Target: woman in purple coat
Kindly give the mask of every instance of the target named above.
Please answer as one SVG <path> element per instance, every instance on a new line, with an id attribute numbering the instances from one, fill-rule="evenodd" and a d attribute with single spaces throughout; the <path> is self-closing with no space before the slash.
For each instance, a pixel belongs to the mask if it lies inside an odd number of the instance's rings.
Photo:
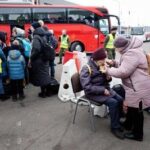
<path id="1" fill-rule="evenodd" d="M 143 42 L 141 41 L 136 37 L 131 38 L 130 40 L 120 36 L 114 41 L 114 45 L 116 49 L 121 55 L 120 61 L 118 62 L 114 61 L 113 64 L 111 61 L 111 64 L 115 66 L 111 68 L 106 69 L 108 74 L 117 78 L 121 78 L 126 94 L 124 104 L 124 108 L 127 113 L 127 119 L 124 124 L 125 128 L 132 131 L 130 133 L 126 133 L 125 136 L 126 138 L 135 140 L 140 141 L 144 140 L 143 139 L 143 124 L 144 120 L 143 113 L 143 109 L 149 107 L 150 105 L 150 95 L 149 97 L 150 91 L 150 77 L 147 70 L 148 70 L 148 66 L 146 57 L 144 53 L 143 52 L 142 46 Z"/>
<path id="2" fill-rule="evenodd" d="M 92 55 L 88 63 L 88 66 L 85 65 L 82 69 L 80 75 L 81 84 L 84 90 L 86 97 L 90 99 L 91 100 L 107 105 L 109 108 L 110 115 L 111 121 L 111 130 L 114 135 L 120 139 L 123 139 L 124 137 L 122 132 L 121 131 L 119 120 L 120 120 L 120 107 L 122 106 L 123 98 L 121 97 L 112 90 L 109 85 L 109 81 L 111 81 L 111 77 L 106 75 L 105 64 L 104 66 L 105 62 L 106 54 L 105 49 L 101 48 L 101 49 L 96 50 Z M 91 74 L 90 72 L 91 69 Z"/>

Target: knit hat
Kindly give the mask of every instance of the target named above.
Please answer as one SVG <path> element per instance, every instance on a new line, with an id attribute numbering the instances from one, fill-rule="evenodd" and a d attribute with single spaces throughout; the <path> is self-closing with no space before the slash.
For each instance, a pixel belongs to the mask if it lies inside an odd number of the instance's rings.
<path id="1" fill-rule="evenodd" d="M 39 22 L 35 22 L 30 25 L 35 29 L 42 26 L 40 24 Z"/>
<path id="2" fill-rule="evenodd" d="M 112 26 L 111 31 L 116 31 L 117 29 L 117 27 L 113 27 Z"/>
<path id="3" fill-rule="evenodd" d="M 99 60 L 102 60 L 106 58 L 107 56 L 104 48 L 100 48 L 98 49 L 94 52 L 93 52 L 92 56 L 93 60 L 97 60 L 95 61 Z"/>
<path id="4" fill-rule="evenodd" d="M 117 48 L 121 48 L 125 49 L 130 43 L 130 41 L 126 38 L 122 36 L 118 36 L 115 40 L 114 42 L 114 46 Z"/>
<path id="5" fill-rule="evenodd" d="M 1 31 L 0 32 L 0 40 L 5 43 L 6 41 L 6 33 L 5 33 Z"/>

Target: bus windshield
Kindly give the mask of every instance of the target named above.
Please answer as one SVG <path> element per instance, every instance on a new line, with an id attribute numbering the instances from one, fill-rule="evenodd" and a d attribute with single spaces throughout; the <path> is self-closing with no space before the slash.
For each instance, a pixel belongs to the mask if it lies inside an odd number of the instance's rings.
<path id="1" fill-rule="evenodd" d="M 143 35 L 144 33 L 144 31 L 143 27 L 132 27 L 131 30 L 131 35 Z"/>

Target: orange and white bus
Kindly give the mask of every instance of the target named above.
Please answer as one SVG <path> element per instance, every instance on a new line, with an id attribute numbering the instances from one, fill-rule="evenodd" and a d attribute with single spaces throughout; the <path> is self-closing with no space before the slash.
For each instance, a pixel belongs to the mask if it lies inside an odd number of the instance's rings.
<path id="1" fill-rule="evenodd" d="M 109 15 L 108 11 L 106 8 L 102 7 L 94 7 L 80 6 L 76 5 L 74 6 L 42 5 L 15 5 L 1 4 L 0 7 L 0 31 L 4 31 L 7 32 L 7 43 L 10 39 L 13 26 L 19 27 L 25 30 L 27 34 L 30 24 L 39 20 L 43 20 L 45 24 L 46 25 L 47 25 L 49 29 L 53 29 L 56 37 L 58 38 L 61 34 L 62 29 L 66 29 L 68 34 L 70 38 L 71 45 L 70 46 L 70 51 L 76 50 L 80 51 L 84 51 L 89 53 L 93 51 L 97 48 L 103 46 L 104 40 L 106 35 L 109 34 L 111 26 L 111 17 L 115 17 L 115 21 L 116 19 L 119 26 L 119 19 L 118 17 L 113 15 Z M 23 19 L 18 19 L 18 18 L 22 18 Z"/>

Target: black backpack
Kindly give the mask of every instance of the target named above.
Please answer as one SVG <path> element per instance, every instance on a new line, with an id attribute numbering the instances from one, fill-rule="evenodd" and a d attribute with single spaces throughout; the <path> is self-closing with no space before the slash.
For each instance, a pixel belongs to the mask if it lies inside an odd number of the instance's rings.
<path id="1" fill-rule="evenodd" d="M 47 43 L 45 43 L 42 47 L 42 52 L 41 50 L 42 54 L 42 59 L 45 61 L 53 61 L 55 58 L 55 52 L 54 48 Z"/>
<path id="2" fill-rule="evenodd" d="M 123 98 L 125 99 L 125 90 L 122 84 L 117 84 L 113 86 L 112 89 Z"/>

